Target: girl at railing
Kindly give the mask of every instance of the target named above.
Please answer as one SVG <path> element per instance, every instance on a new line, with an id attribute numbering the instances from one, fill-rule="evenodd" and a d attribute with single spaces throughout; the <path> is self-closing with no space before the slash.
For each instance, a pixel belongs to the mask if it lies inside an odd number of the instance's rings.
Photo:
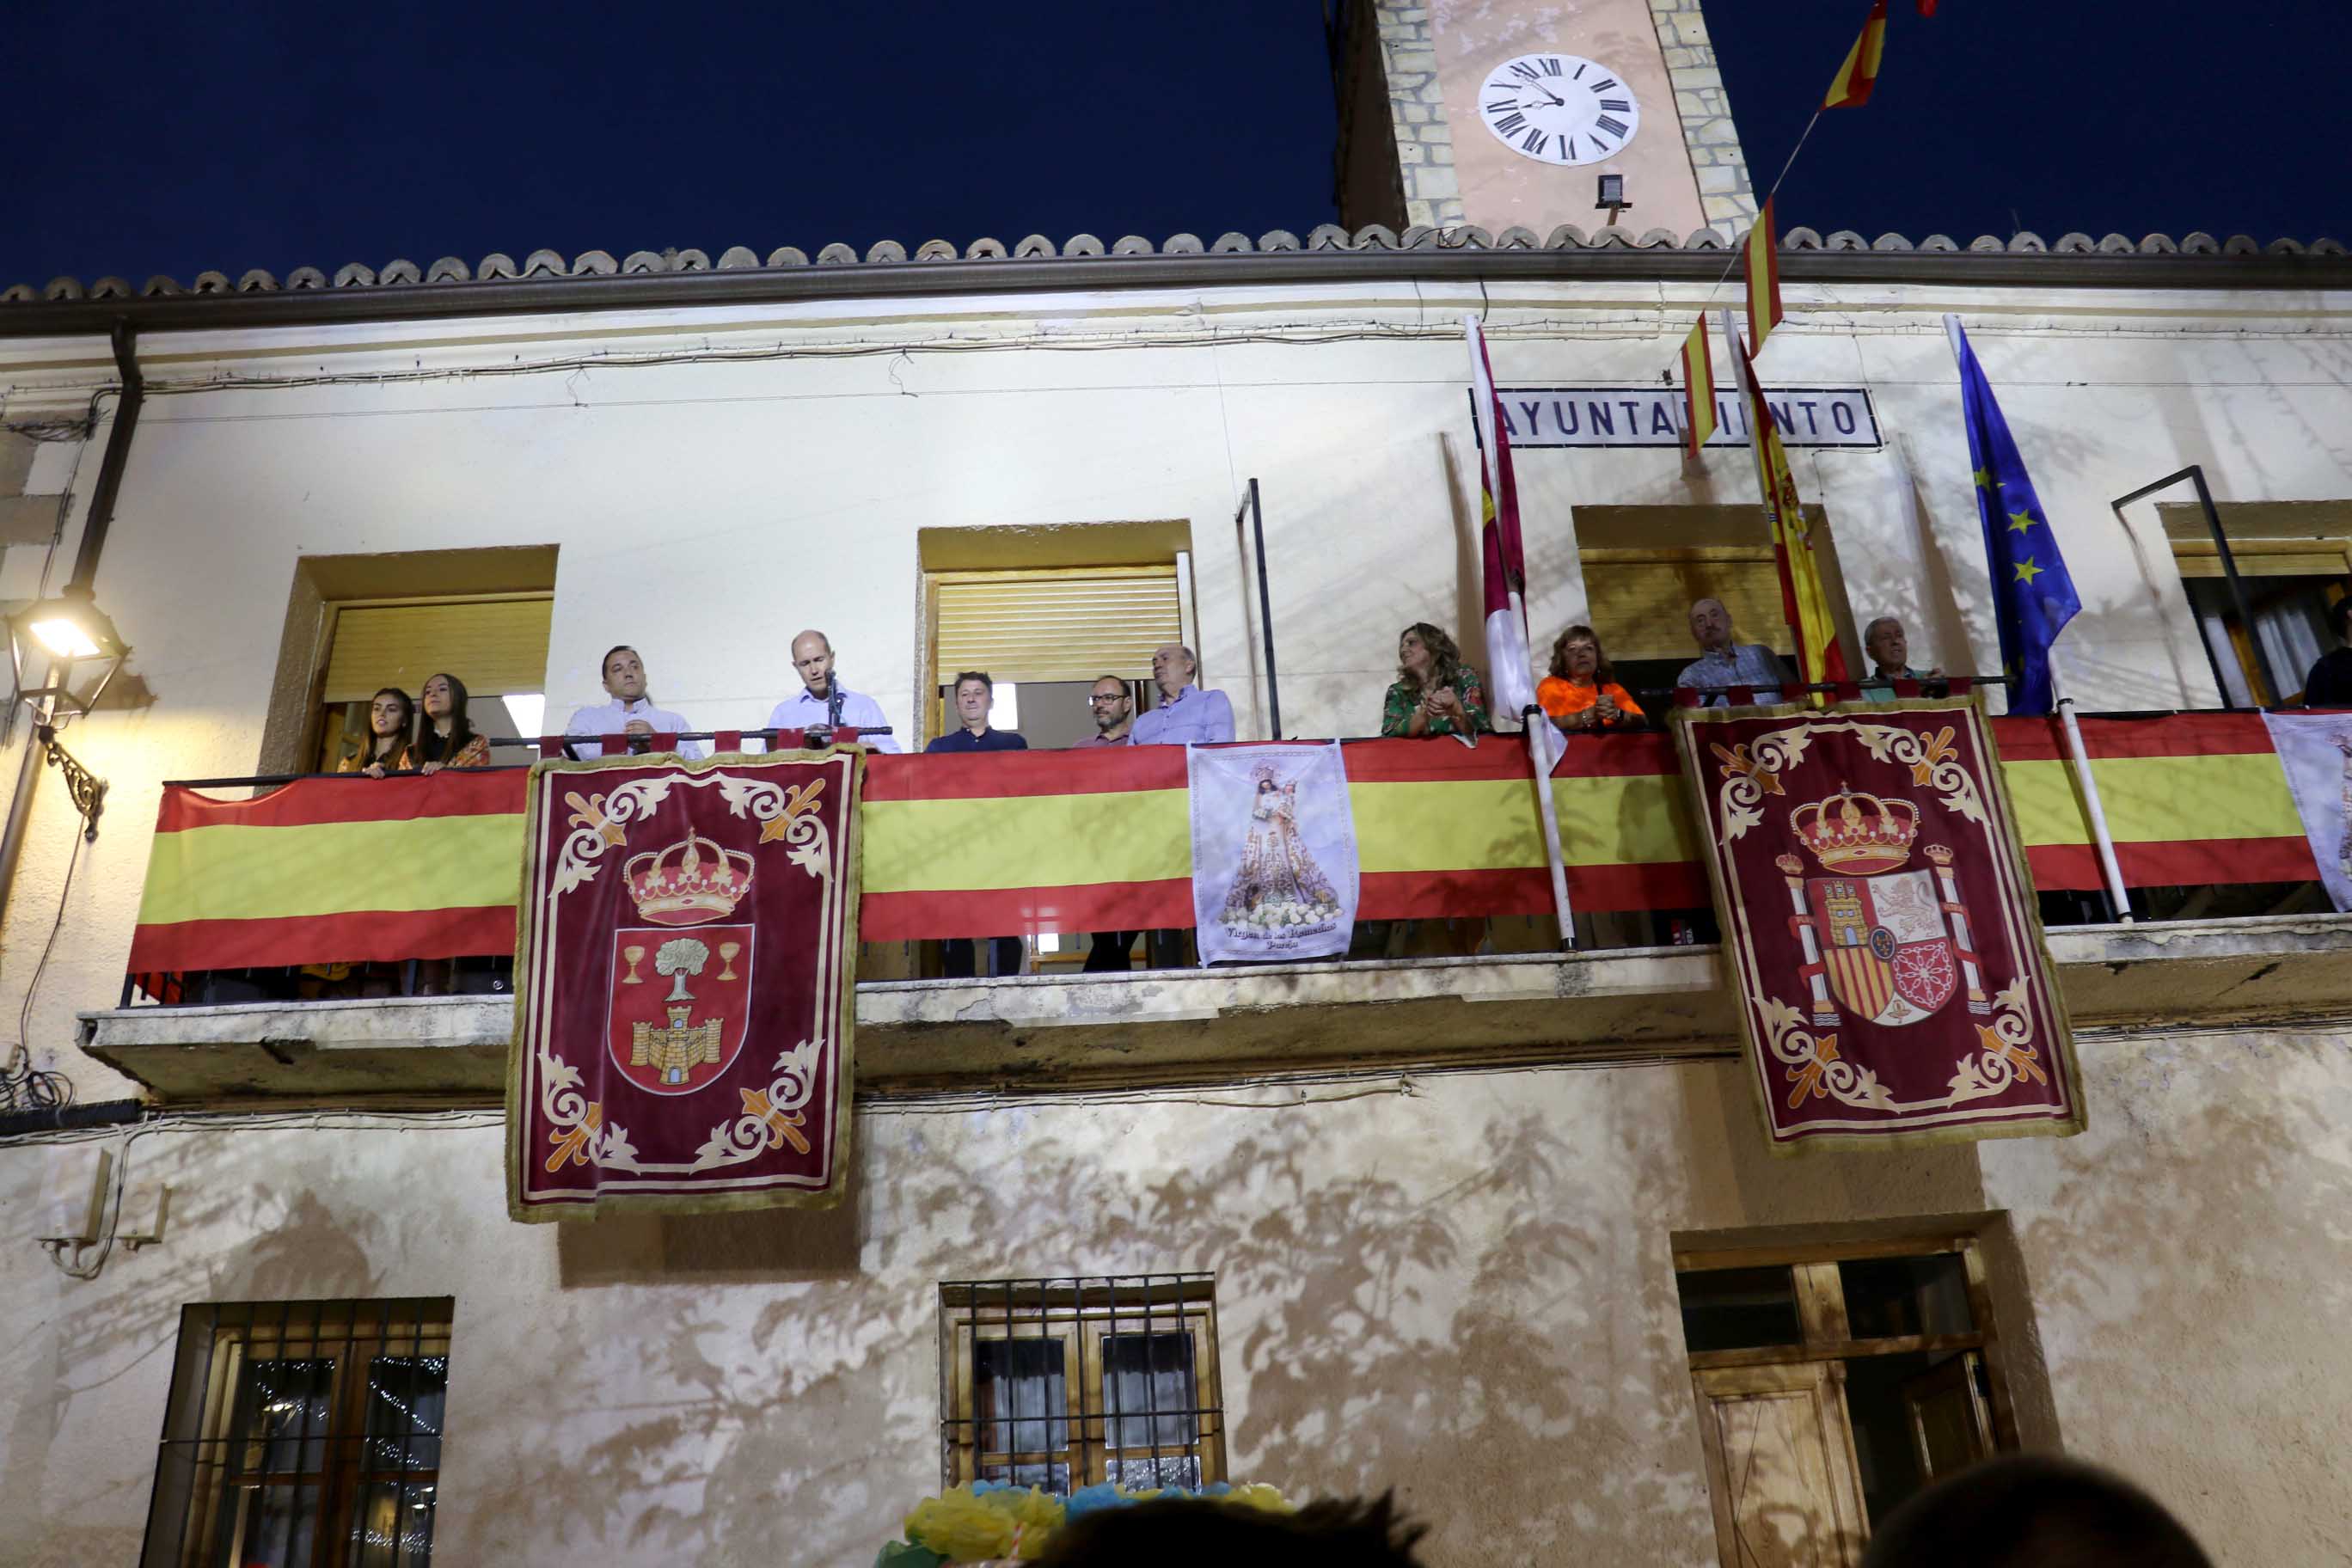
<path id="1" fill-rule="evenodd" d="M 399 688 L 380 689 L 371 700 L 369 737 L 360 754 L 341 759 L 337 773 L 361 773 L 374 778 L 383 778 L 389 773 L 415 771 L 415 748 L 410 737 L 415 707 L 410 697 Z"/>
<path id="2" fill-rule="evenodd" d="M 445 767 L 469 768 L 486 765 L 489 758 L 488 740 L 475 731 L 467 716 L 468 695 L 465 685 L 449 673 L 437 673 L 428 679 L 421 690 L 425 720 L 415 752 L 422 773 L 431 774 Z"/>

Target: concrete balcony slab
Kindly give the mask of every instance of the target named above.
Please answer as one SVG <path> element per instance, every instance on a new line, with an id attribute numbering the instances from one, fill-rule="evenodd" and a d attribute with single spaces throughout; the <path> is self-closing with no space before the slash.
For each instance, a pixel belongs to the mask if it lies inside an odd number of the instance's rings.
<path id="1" fill-rule="evenodd" d="M 1737 1021 L 1715 948 L 1684 947 L 1003 979 L 871 983 L 858 986 L 858 1097 L 872 1100 L 961 1092 L 1034 1092 L 1342 1072 L 1626 1062 L 1727 1054 L 1736 1048 Z M 446 997 L 111 1010 L 83 1015 L 84 1048 L 173 1105 L 397 1102 L 488 1104 L 499 1100 L 515 1002 L 508 997 Z M 2077 1027 L 2086 1032 L 2281 1023 L 2352 1016 L 2352 916 L 2292 917 L 2058 929 L 2050 942 Z"/>

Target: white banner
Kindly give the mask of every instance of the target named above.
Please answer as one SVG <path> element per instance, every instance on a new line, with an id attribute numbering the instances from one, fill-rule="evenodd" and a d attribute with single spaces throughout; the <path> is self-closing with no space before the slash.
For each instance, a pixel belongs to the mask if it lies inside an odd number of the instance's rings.
<path id="1" fill-rule="evenodd" d="M 2337 911 L 2352 911 L 2352 713 L 2275 714 L 2266 712 L 2263 716 L 2302 820 L 2323 881 Z"/>
<path id="2" fill-rule="evenodd" d="M 1359 897 L 1359 866 L 1345 765 L 1338 744 L 1274 744 L 1243 747 L 1188 747 L 1196 941 L 1200 962 L 1297 960 L 1343 955 L 1349 947 Z"/>

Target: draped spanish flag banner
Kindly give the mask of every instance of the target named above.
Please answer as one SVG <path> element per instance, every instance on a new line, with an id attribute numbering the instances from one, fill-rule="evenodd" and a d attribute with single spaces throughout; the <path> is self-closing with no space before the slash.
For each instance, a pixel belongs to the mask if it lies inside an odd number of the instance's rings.
<path id="1" fill-rule="evenodd" d="M 251 800 L 221 801 L 183 785 L 165 786 L 128 969 L 150 995 L 171 995 L 181 973 L 514 952 L 525 772 L 499 770 L 419 778 L 304 780 Z M 862 808 L 861 934 L 868 941 L 1183 927 L 1192 921 L 1186 762 L 1180 747 L 867 758 Z M 1361 875 L 1360 919 L 1543 914 L 1552 903 L 1522 742 L 1489 736 L 1475 748 L 1402 739 L 1349 743 L 1345 762 Z M 2269 731 L 2254 713 L 2199 713 L 2080 721 L 2126 879 L 2134 886 L 2316 881 L 2319 871 Z M 1570 737 L 1552 783 L 1569 879 L 1580 909 L 1694 909 L 1708 901 L 1698 839 L 1668 738 L 1650 733 Z M 1992 720 L 2010 798 L 2037 889 L 2096 890 L 2102 879 L 2058 720 L 2047 717 Z"/>

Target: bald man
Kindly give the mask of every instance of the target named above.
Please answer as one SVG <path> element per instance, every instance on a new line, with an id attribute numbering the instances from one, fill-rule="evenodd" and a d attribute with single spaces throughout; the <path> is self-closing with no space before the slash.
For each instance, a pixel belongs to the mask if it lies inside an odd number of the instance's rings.
<path id="1" fill-rule="evenodd" d="M 1772 705 L 1781 701 L 1781 688 L 1790 679 L 1777 656 L 1764 645 L 1738 643 L 1730 614 L 1720 600 L 1706 597 L 1694 603 L 1689 612 L 1689 626 L 1701 656 L 1681 669 L 1675 685 L 1700 692 L 1699 706 L 1724 706 L 1730 700 L 1726 695 L 1710 695 L 1738 685 L 1752 688 L 1751 702 Z"/>
<path id="2" fill-rule="evenodd" d="M 843 688 L 835 677 L 835 655 L 825 633 L 812 629 L 797 634 L 791 646 L 792 659 L 804 684 L 803 692 L 777 704 L 767 721 L 770 729 L 851 728 L 879 731 L 888 723 L 876 700 Z M 896 753 L 902 749 L 887 733 L 869 733 L 858 737 L 862 743 L 877 751 Z"/>

